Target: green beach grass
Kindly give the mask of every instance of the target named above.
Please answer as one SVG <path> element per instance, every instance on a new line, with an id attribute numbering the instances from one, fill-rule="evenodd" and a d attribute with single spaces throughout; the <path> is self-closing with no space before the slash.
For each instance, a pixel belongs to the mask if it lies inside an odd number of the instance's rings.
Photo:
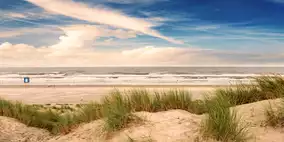
<path id="1" fill-rule="evenodd" d="M 248 130 L 245 126 L 241 124 L 241 120 L 237 117 L 237 114 L 235 110 L 231 110 L 230 107 L 231 105 L 228 98 L 226 96 L 222 95 L 216 95 L 215 97 L 211 98 L 206 98 L 205 101 L 205 105 L 207 109 L 207 113 L 206 117 L 203 121 L 201 126 L 202 130 L 203 136 L 212 138 L 218 140 L 216 141 L 229 142 L 227 141 L 242 142 L 246 141 L 249 139 Z"/>
<path id="2" fill-rule="evenodd" d="M 235 112 L 230 112 L 229 107 L 237 105 L 245 104 L 263 100 L 279 98 L 283 96 L 284 89 L 284 80 L 278 76 L 262 76 L 264 77 L 255 78 L 255 83 L 252 85 L 246 85 L 240 84 L 236 86 L 231 86 L 211 92 L 214 97 L 203 100 L 192 100 L 191 94 L 187 91 L 174 89 L 166 92 L 160 91 L 156 91 L 150 92 L 144 89 L 138 89 L 121 92 L 122 91 L 115 90 L 108 96 L 103 99 L 101 103 L 95 102 L 87 104 L 78 105 L 77 109 L 73 109 L 67 106 L 55 109 L 51 107 L 46 108 L 39 105 L 27 105 L 17 102 L 8 101 L 0 98 L 0 116 L 4 116 L 14 118 L 27 125 L 30 126 L 46 129 L 54 134 L 64 134 L 68 133 L 82 123 L 87 123 L 99 119 L 103 119 L 105 122 L 105 127 L 107 131 L 116 131 L 126 127 L 137 118 L 132 113 L 141 111 L 154 112 L 165 111 L 175 109 L 181 109 L 194 114 L 201 114 L 208 113 L 208 116 L 216 115 L 216 117 L 211 117 L 204 122 L 207 134 L 211 133 L 216 139 L 224 140 L 231 139 L 238 139 L 240 140 L 244 138 L 243 133 L 244 130 L 240 130 L 235 114 Z M 220 123 L 211 123 L 214 121 L 225 121 L 224 124 Z M 224 125 L 225 123 L 232 128 L 228 128 Z M 210 130 L 216 127 L 221 129 L 214 130 Z M 237 131 L 242 134 L 236 135 Z"/>

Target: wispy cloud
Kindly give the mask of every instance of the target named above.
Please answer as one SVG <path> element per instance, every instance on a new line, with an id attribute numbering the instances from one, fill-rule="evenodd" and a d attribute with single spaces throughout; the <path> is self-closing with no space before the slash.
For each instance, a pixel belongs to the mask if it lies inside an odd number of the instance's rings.
<path id="1" fill-rule="evenodd" d="M 60 33 L 60 31 L 46 27 L 41 27 L 43 28 L 11 28 L 1 29 L 0 36 L 0 38 L 10 38 L 23 35 L 32 34 L 30 35 L 41 34 L 45 34 L 56 33 Z"/>
<path id="2" fill-rule="evenodd" d="M 188 41 L 201 42 L 206 40 L 210 40 L 214 41 L 218 40 L 223 42 L 221 43 L 223 43 L 234 40 L 245 40 L 251 42 L 259 43 L 263 43 L 265 42 L 267 43 L 280 44 L 284 45 L 284 32 L 273 29 L 269 29 L 257 26 L 248 26 L 244 23 L 236 23 L 218 24 L 214 24 L 208 23 L 207 25 L 204 21 L 200 21 L 190 25 L 186 27 L 182 26 L 183 27 L 178 27 L 177 30 L 182 31 L 191 34 L 183 38 L 185 41 L 185 38 L 189 38 Z"/>
<path id="3" fill-rule="evenodd" d="M 11 18 L 24 19 L 43 19 L 50 18 L 52 15 L 51 14 L 38 9 L 22 9 L 24 8 L 21 9 L 9 10 L 8 11 L 0 10 L 1 17 L 4 18 L 9 18 L 7 19 Z"/>
<path id="4" fill-rule="evenodd" d="M 27 15 L 23 15 L 25 14 L 11 12 L 11 13 L 6 14 L 10 17 L 19 18 L 27 18 Z"/>
<path id="5" fill-rule="evenodd" d="M 204 26 L 197 26 L 193 28 L 194 30 L 205 31 L 219 29 L 220 27 L 220 25 L 208 25 Z"/>
<path id="6" fill-rule="evenodd" d="M 141 3 L 147 3 L 145 4 L 160 2 L 165 2 L 169 0 L 105 0 L 105 1 L 114 3 L 125 4 L 132 4 L 136 3 L 134 4 Z"/>
<path id="7" fill-rule="evenodd" d="M 163 35 L 157 31 L 151 28 L 155 26 L 153 23 L 143 19 L 127 16 L 127 15 L 117 11 L 108 9 L 109 8 L 95 7 L 91 7 L 83 3 L 75 2 L 74 2 L 70 0 L 26 0 L 38 6 L 43 8 L 51 13 L 63 15 L 74 18 L 91 22 L 108 25 L 115 27 L 127 29 L 132 30 L 163 39 L 168 41 L 171 42 L 179 44 L 183 42 L 179 41 L 178 41 L 174 39 Z"/>

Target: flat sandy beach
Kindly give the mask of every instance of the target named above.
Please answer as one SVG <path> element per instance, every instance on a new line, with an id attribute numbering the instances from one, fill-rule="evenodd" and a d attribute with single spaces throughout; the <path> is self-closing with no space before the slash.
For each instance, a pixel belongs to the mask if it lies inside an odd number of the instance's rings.
<path id="1" fill-rule="evenodd" d="M 141 88 L 149 90 L 158 90 L 160 91 L 172 89 L 180 89 L 189 90 L 192 94 L 193 99 L 197 99 L 202 98 L 204 93 L 209 92 L 219 87 L 225 87 L 223 86 L 118 86 L 120 85 L 114 86 L 91 86 L 86 85 L 82 86 L 72 86 L 64 85 L 62 86 L 0 86 L 0 97 L 6 99 L 11 100 L 15 100 L 31 104 L 52 104 L 50 103 L 65 104 L 84 103 L 92 101 L 98 101 L 104 96 L 108 95 L 111 90 L 117 89 L 122 91 L 137 88 L 137 89 Z"/>

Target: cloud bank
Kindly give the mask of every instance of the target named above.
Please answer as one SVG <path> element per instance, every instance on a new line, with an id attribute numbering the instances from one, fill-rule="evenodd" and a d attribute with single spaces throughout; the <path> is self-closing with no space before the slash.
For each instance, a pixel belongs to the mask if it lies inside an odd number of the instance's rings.
<path id="1" fill-rule="evenodd" d="M 67 67 L 74 66 L 78 67 L 97 66 L 111 66 L 118 65 L 127 66 L 160 65 L 197 65 L 208 62 L 208 61 L 217 63 L 219 59 L 213 56 L 204 56 L 203 50 L 191 49 L 185 49 L 173 47 L 156 47 L 148 46 L 130 50 L 116 51 L 111 52 L 107 51 L 103 51 L 87 49 L 74 49 L 66 51 L 64 50 L 54 50 L 54 48 L 48 47 L 41 47 L 37 48 L 29 45 L 23 44 L 18 44 L 14 45 L 9 43 L 3 43 L 0 47 L 2 66 L 7 67 L 15 66 L 20 67 L 43 67 L 50 66 Z M 56 44 L 59 46 L 64 44 Z"/>
<path id="2" fill-rule="evenodd" d="M 164 47 L 147 46 L 143 47 L 138 47 L 134 49 L 125 49 L 128 47 L 119 47 L 125 50 L 115 50 L 111 51 L 107 50 L 100 50 L 93 46 L 98 38 L 102 37 L 129 38 L 135 37 L 137 35 L 131 31 L 116 29 L 110 29 L 105 27 L 92 25 L 72 25 L 70 26 L 59 27 L 66 34 L 59 36 L 59 42 L 53 45 L 49 46 L 36 47 L 25 44 L 12 44 L 7 42 L 0 45 L 0 60 L 1 67 L 9 67 L 13 66 L 22 67 L 46 67 L 51 66 L 66 67 L 75 66 L 79 67 L 96 66 L 138 66 L 154 66 L 183 65 L 227 65 L 238 64 L 273 63 L 277 63 L 280 59 L 284 59 L 284 55 L 280 54 L 276 55 L 252 54 L 238 53 L 196 48 Z"/>
<path id="3" fill-rule="evenodd" d="M 120 51 L 117 50 L 113 51 L 109 51 L 99 50 L 94 47 L 93 44 L 97 38 L 102 37 L 131 38 L 137 35 L 131 31 L 116 29 L 110 29 L 99 26 L 83 25 L 72 25 L 70 26 L 61 27 L 65 34 L 59 37 L 59 42 L 53 45 L 46 47 L 36 47 L 25 44 L 12 44 L 7 42 L 0 45 L 1 59 L 2 66 L 74 66 L 93 66 L 116 65 L 166 65 L 189 64 L 197 64 L 209 61 L 213 62 L 219 60 L 213 56 L 203 56 L 204 52 L 207 52 L 200 49 L 190 48 L 164 47 L 155 47 L 153 46 L 139 47 L 135 49 L 127 49 Z"/>

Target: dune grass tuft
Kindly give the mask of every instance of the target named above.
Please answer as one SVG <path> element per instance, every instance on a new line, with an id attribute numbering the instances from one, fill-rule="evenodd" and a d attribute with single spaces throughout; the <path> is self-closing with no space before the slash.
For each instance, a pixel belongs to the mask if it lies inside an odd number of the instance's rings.
<path id="1" fill-rule="evenodd" d="M 12 117 L 29 126 L 42 128 L 48 130 L 53 133 L 57 133 L 61 132 L 64 133 L 67 131 L 65 127 L 70 124 L 72 123 L 72 118 L 66 115 L 62 115 L 58 113 L 51 110 L 45 111 L 38 111 L 37 108 L 17 102 L 12 102 L 2 99 L 0 99 L 0 116 Z"/>
<path id="2" fill-rule="evenodd" d="M 215 93 L 227 97 L 231 105 L 240 105 L 255 102 L 264 100 L 280 98 L 284 93 L 284 80 L 282 77 L 278 76 L 262 76 L 260 77 L 256 77 L 254 81 L 255 81 L 255 83 L 250 85 L 239 84 L 235 86 L 232 87 L 230 86 L 226 88 L 217 89 Z"/>
<path id="3" fill-rule="evenodd" d="M 175 89 L 167 91 L 159 91 L 161 92 L 156 91 L 152 92 L 152 93 L 146 90 L 142 89 L 136 89 L 134 90 L 128 91 L 124 96 L 128 98 L 132 111 L 144 111 L 153 112 L 164 111 L 172 109 L 180 109 L 188 111 L 192 113 L 200 114 L 204 112 L 203 104 L 204 103 L 200 100 L 193 101 L 191 95 L 189 91 Z"/>
<path id="4" fill-rule="evenodd" d="M 263 95 L 267 95 L 267 98 L 272 99 L 282 97 L 284 94 L 284 81 L 283 77 L 279 76 L 280 75 L 277 75 L 273 76 L 264 76 L 255 78 L 255 80 L 262 93 L 266 93 Z"/>
<path id="5" fill-rule="evenodd" d="M 74 117 L 78 123 L 86 123 L 99 119 L 103 117 L 102 110 L 103 105 L 95 102 L 92 102 L 83 106 L 74 113 Z"/>
<path id="6" fill-rule="evenodd" d="M 202 124 L 202 131 L 204 136 L 207 137 L 213 138 L 219 141 L 223 141 L 226 142 L 231 141 L 242 142 L 247 140 L 248 138 L 247 132 L 247 128 L 243 126 L 241 126 L 239 117 L 237 119 L 237 114 L 234 110 L 230 110 L 229 106 L 231 105 L 229 102 L 228 98 L 222 95 L 217 95 L 217 96 L 211 99 L 206 98 L 205 101 L 205 105 L 207 109 L 208 113 L 205 119 Z"/>
<path id="7" fill-rule="evenodd" d="M 121 93 L 121 92 L 120 92 L 116 90 L 112 92 L 111 95 L 105 98 L 104 97 L 103 106 L 103 114 L 105 121 L 105 127 L 107 131 L 112 131 L 119 130 L 126 127 L 133 119 L 134 121 L 135 116 L 131 114 L 131 111 L 130 102 L 128 99 L 128 97 L 123 97 Z"/>
<path id="8" fill-rule="evenodd" d="M 167 92 L 164 92 L 160 101 L 160 106 L 161 106 L 163 110 L 176 109 L 181 109 L 189 111 L 191 111 L 192 99 L 191 95 L 188 91 L 180 90 L 171 90 Z"/>
<path id="9" fill-rule="evenodd" d="M 262 94 L 259 89 L 255 86 L 246 86 L 241 84 L 234 87 L 230 87 L 226 88 L 218 89 L 215 91 L 215 94 L 221 95 L 228 98 L 229 103 L 232 105 L 238 105 L 250 103 L 258 101 L 265 99 L 263 96 L 262 98 Z"/>
<path id="10" fill-rule="evenodd" d="M 149 112 L 153 111 L 152 98 L 150 92 L 144 89 L 132 89 L 134 90 L 126 91 L 124 95 L 126 97 L 127 97 L 130 106 L 128 107 L 131 107 L 132 111 L 149 111 Z"/>

